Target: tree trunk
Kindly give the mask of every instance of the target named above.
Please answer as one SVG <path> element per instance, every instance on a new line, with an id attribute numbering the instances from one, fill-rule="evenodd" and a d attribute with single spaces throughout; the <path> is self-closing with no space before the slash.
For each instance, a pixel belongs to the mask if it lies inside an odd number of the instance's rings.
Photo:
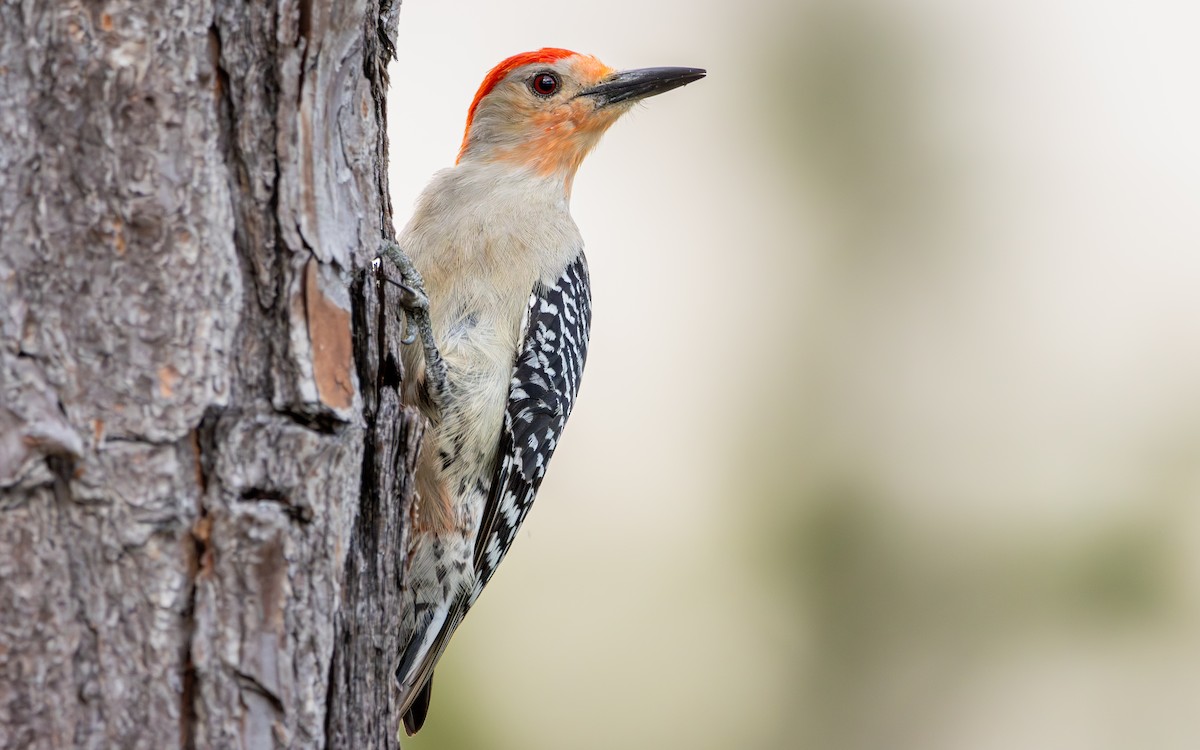
<path id="1" fill-rule="evenodd" d="M 399 314 L 384 287 L 362 272 L 392 229 L 387 189 L 384 93 L 398 10 L 389 0 L 278 0 L 272 3 L 192 0 L 0 1 L 0 748 L 394 748 L 396 721 L 392 675 L 404 629 L 398 602 L 406 501 L 421 421 L 397 402 Z"/>

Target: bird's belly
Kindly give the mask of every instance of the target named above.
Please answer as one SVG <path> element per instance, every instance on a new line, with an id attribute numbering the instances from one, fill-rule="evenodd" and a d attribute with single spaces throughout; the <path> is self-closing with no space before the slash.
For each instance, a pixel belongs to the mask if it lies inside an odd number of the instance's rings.
<path id="1" fill-rule="evenodd" d="M 523 315 L 537 278 L 535 269 L 501 254 L 493 257 L 479 249 L 459 246 L 433 263 L 422 248 L 414 260 L 421 265 L 429 297 L 433 334 L 446 369 L 446 389 L 442 396 L 441 412 L 430 426 L 433 440 L 427 440 L 422 455 L 423 473 L 438 489 L 438 496 L 447 513 L 438 516 L 449 523 L 435 525 L 448 531 L 451 527 L 473 541 L 493 478 L 501 428 L 508 399 Z M 447 269 L 480 263 L 479 273 L 450 275 Z M 415 361 L 424 359 L 412 346 L 406 354 Z"/>
<path id="2" fill-rule="evenodd" d="M 477 528 L 482 507 L 479 497 L 488 493 L 512 375 L 514 354 L 511 348 L 500 343 L 501 336 L 484 324 L 474 324 L 471 329 L 446 338 L 441 349 L 447 368 L 448 393 L 441 420 L 435 428 L 442 461 L 442 476 L 451 494 L 454 513 L 464 530 L 472 535 Z"/>

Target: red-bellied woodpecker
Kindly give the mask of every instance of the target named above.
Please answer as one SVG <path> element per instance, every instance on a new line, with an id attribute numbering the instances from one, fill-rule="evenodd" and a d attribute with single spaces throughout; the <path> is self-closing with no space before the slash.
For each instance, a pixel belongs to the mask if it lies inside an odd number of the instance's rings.
<path id="1" fill-rule="evenodd" d="M 505 554 L 530 507 L 572 407 L 584 365 L 590 322 L 590 290 L 582 239 L 568 209 L 575 170 L 605 131 L 638 100 L 699 80 L 706 71 L 692 68 L 653 68 L 616 72 L 593 57 L 561 49 L 548 48 L 507 58 L 489 72 L 470 106 L 463 143 L 455 166 L 437 174 L 421 196 L 397 247 L 389 246 L 383 254 L 397 264 L 420 302 L 410 311 L 424 345 L 405 349 L 404 402 L 419 405 L 430 421 L 416 474 L 417 502 L 413 515 L 406 575 L 406 601 L 415 614 L 416 628 L 404 651 L 396 673 L 405 728 L 411 735 L 422 726 L 428 709 L 432 673 L 451 636 Z"/>

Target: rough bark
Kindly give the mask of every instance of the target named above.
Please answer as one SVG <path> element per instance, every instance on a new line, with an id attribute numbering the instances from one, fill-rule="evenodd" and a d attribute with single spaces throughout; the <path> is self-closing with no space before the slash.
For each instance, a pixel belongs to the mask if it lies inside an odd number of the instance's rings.
<path id="1" fill-rule="evenodd" d="M 225 0 L 59 0 L 0 2 L 0 748 L 396 747 L 391 669 L 401 635 L 397 600 L 408 475 L 419 438 L 419 421 L 398 403 L 398 323 L 385 289 L 362 271 L 392 228 L 387 191 L 384 93 L 399 0 L 278 0 L 273 4 Z"/>

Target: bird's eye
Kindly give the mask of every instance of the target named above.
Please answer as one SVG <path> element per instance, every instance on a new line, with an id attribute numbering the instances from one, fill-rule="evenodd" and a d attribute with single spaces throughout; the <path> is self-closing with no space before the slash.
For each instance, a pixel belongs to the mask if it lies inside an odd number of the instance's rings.
<path id="1" fill-rule="evenodd" d="M 547 97 L 553 95 L 558 89 L 560 84 L 558 78 L 553 73 L 547 72 L 541 72 L 534 75 L 530 82 L 530 86 L 534 93 L 540 96 Z"/>

